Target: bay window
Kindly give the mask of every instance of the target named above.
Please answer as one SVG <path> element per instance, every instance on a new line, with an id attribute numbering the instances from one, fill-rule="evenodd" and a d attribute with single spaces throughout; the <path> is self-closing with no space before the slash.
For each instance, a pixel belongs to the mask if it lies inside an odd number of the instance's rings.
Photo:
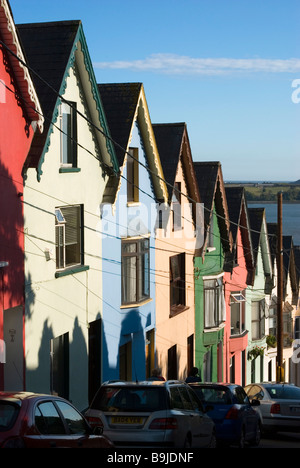
<path id="1" fill-rule="evenodd" d="M 204 328 L 211 328 L 220 326 L 221 323 L 225 321 L 225 301 L 223 287 L 223 282 L 222 277 L 218 277 L 214 278 L 203 279 L 204 294 Z"/>

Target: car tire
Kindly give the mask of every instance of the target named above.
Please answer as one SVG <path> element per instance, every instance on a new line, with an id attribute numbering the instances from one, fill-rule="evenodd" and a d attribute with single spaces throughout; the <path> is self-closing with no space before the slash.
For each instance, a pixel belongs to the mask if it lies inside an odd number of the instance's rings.
<path id="1" fill-rule="evenodd" d="M 256 432 L 254 438 L 250 440 L 250 445 L 253 446 L 258 446 L 260 444 L 261 436 L 261 427 L 260 423 L 258 423 L 256 428 Z"/>
<path id="2" fill-rule="evenodd" d="M 191 440 L 191 435 L 189 434 L 187 434 L 185 439 L 184 446 L 185 449 L 190 449 L 192 447 Z"/>
<path id="3" fill-rule="evenodd" d="M 212 434 L 208 447 L 209 448 L 216 448 L 217 446 L 217 441 L 215 432 L 213 430 Z"/>
<path id="4" fill-rule="evenodd" d="M 238 442 L 238 448 L 245 448 L 245 429 L 243 426 L 241 429 L 240 436 Z"/>

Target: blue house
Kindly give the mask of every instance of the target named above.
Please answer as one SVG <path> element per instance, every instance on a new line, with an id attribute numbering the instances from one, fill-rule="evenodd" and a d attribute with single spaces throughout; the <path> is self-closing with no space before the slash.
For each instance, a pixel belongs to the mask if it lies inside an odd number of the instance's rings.
<path id="1" fill-rule="evenodd" d="M 103 265 L 103 338 L 102 375 L 103 381 L 110 379 L 139 380 L 148 376 L 155 365 L 155 233 L 157 218 L 157 208 L 167 201 L 168 196 L 149 114 L 142 83 L 98 84 L 99 90 L 119 165 L 119 176 L 112 175 L 106 187 L 101 208 L 101 223 L 99 234 L 102 239 Z"/>

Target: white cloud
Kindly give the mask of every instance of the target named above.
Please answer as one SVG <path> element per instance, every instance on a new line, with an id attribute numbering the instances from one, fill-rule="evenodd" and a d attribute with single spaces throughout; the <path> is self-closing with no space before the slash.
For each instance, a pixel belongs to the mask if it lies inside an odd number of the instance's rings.
<path id="1" fill-rule="evenodd" d="M 145 71 L 168 74 L 211 75 L 217 75 L 248 72 L 255 73 L 291 73 L 300 72 L 300 59 L 296 58 L 286 59 L 264 59 L 260 58 L 244 59 L 222 58 L 197 58 L 168 54 L 154 54 L 144 59 L 131 61 L 95 62 L 94 67 L 98 69 L 125 69 L 133 71 Z"/>

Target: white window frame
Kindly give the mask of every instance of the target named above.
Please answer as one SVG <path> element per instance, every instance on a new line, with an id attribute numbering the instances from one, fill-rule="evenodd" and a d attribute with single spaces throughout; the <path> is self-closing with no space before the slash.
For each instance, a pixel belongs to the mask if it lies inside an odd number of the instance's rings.
<path id="1" fill-rule="evenodd" d="M 75 266 L 83 264 L 83 254 L 82 250 L 83 246 L 83 233 L 82 210 L 82 205 L 73 205 L 69 206 L 59 207 L 55 208 L 55 222 L 56 244 L 56 270 L 58 271 L 66 269 Z M 79 239 L 74 245 L 79 245 L 79 255 L 78 262 L 71 262 L 67 263 L 67 259 L 66 250 L 68 247 L 66 239 L 66 234 L 67 222 L 63 213 L 63 209 L 72 209 L 79 210 L 78 216 L 79 214 L 79 224 L 77 227 L 79 234 Z"/>
<path id="2" fill-rule="evenodd" d="M 226 320 L 226 310 L 223 279 L 224 273 L 220 275 L 208 277 L 210 276 L 203 277 L 203 290 L 204 312 L 204 329 L 219 328 Z M 210 284 L 205 285 L 205 281 L 206 283 L 210 282 L 215 284 Z"/>
<path id="3" fill-rule="evenodd" d="M 241 291 L 237 292 L 231 293 L 230 297 L 231 321 L 231 336 L 237 335 L 241 335 L 245 330 L 245 305 L 246 299 L 243 292 Z M 233 324 L 232 321 L 234 317 L 233 310 L 233 306 L 238 306 L 239 310 L 237 313 L 238 317 L 239 316 L 237 321 Z"/>

